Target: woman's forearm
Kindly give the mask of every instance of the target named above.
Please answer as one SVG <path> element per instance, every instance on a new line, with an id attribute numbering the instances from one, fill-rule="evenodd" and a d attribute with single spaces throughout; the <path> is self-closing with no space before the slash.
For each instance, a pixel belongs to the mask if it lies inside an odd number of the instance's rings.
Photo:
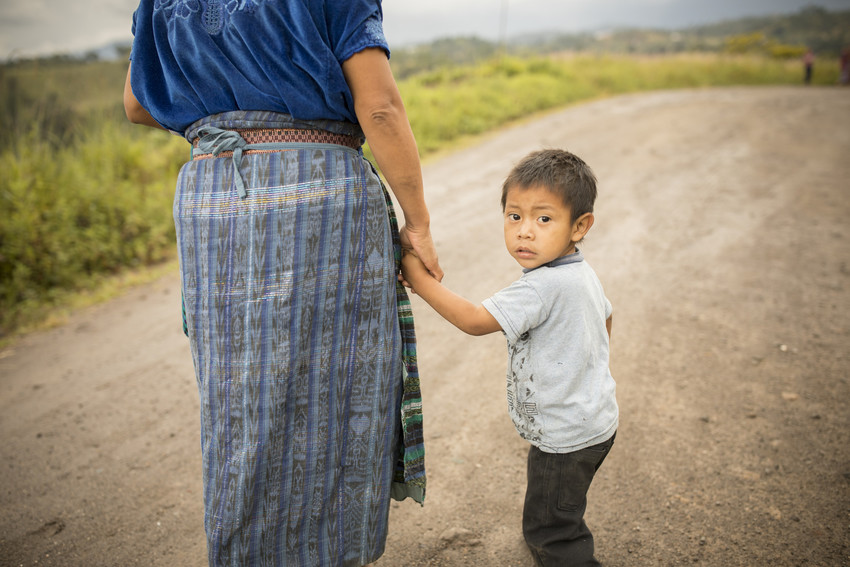
<path id="1" fill-rule="evenodd" d="M 342 65 L 355 102 L 355 112 L 377 163 L 397 199 L 409 228 L 427 229 L 430 221 L 424 197 L 421 169 L 415 138 L 409 124 L 405 109 L 390 69 L 385 53 L 379 49 L 367 49 L 354 55 Z"/>
<path id="2" fill-rule="evenodd" d="M 343 71 L 353 96 L 356 114 L 379 168 L 385 177 L 402 210 L 405 225 L 401 231 L 402 245 L 413 248 L 435 278 L 441 279 L 443 274 L 430 233 L 430 215 L 425 201 L 421 168 L 415 139 L 408 120 L 404 106 L 384 51 L 376 48 L 369 48 L 354 55 L 343 63 Z"/>
<path id="3" fill-rule="evenodd" d="M 397 199 L 402 211 L 407 229 L 429 229 L 430 219 L 425 200 L 421 170 L 416 143 L 400 98 L 369 107 L 358 117 L 378 166 L 383 174 Z"/>

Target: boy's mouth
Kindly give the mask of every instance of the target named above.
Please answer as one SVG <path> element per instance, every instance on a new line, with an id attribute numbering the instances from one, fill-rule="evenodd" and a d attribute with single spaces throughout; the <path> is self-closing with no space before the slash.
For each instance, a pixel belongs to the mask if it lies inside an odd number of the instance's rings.
<path id="1" fill-rule="evenodd" d="M 536 255 L 536 253 L 529 249 L 527 248 L 521 247 L 516 249 L 516 253 L 518 257 L 525 258 L 530 258 Z"/>

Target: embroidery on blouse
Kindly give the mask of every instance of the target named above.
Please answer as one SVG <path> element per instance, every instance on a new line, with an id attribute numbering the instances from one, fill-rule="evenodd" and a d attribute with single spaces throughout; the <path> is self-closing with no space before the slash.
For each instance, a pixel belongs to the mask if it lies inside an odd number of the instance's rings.
<path id="1" fill-rule="evenodd" d="M 185 19 L 192 17 L 196 13 L 202 10 L 201 20 L 205 30 L 212 35 L 219 34 L 226 24 L 227 17 L 237 12 L 244 12 L 252 14 L 260 3 L 266 0 L 154 0 L 154 12 L 163 11 L 168 19 L 173 17 Z"/>
<path id="2" fill-rule="evenodd" d="M 206 8 L 203 15 L 203 23 L 206 31 L 211 35 L 215 35 L 219 33 L 223 27 L 224 19 L 222 11 L 221 0 L 211 0 L 206 3 Z"/>
<path id="3" fill-rule="evenodd" d="M 365 35 L 373 41 L 381 43 L 386 43 L 386 41 L 381 20 L 376 16 L 371 16 L 365 23 Z"/>
<path id="4" fill-rule="evenodd" d="M 264 0 L 229 0 L 225 6 L 228 14 L 232 14 L 237 11 L 243 11 L 252 14 L 257 6 L 257 2 L 261 2 Z"/>
<path id="5" fill-rule="evenodd" d="M 200 11 L 201 5 L 200 0 L 155 0 L 153 8 L 154 12 L 164 10 L 167 17 L 189 18 L 194 13 Z"/>

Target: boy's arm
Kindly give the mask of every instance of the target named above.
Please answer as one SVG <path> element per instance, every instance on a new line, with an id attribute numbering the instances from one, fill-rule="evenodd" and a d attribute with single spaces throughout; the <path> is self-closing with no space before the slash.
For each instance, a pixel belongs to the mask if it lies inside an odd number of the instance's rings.
<path id="1" fill-rule="evenodd" d="M 501 327 L 497 320 L 481 305 L 476 305 L 448 289 L 430 275 L 421 261 L 411 253 L 403 255 L 402 262 L 402 270 L 404 279 L 410 284 L 415 293 L 421 297 L 436 311 L 444 318 L 462 331 L 472 335 L 478 336 L 501 331 Z"/>
<path id="2" fill-rule="evenodd" d="M 606 327 L 609 338 L 609 343 L 611 338 L 612 320 L 613 315 L 610 315 L 606 321 Z"/>

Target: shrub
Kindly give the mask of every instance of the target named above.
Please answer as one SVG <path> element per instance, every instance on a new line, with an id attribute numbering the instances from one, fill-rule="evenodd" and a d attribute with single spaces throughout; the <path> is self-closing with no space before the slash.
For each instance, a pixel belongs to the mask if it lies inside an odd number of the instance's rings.
<path id="1" fill-rule="evenodd" d="M 86 289 L 102 274 L 116 273 L 123 268 L 149 265 L 163 260 L 173 253 L 174 232 L 171 217 L 171 203 L 177 167 L 186 154 L 186 143 L 162 133 L 132 130 L 113 120 L 102 120 L 77 133 L 75 143 L 66 145 L 52 143 L 37 125 L 0 154 L 0 166 L 5 174 L 0 179 L 0 334 L 18 325 L 33 306 L 52 303 L 59 291 Z"/>

